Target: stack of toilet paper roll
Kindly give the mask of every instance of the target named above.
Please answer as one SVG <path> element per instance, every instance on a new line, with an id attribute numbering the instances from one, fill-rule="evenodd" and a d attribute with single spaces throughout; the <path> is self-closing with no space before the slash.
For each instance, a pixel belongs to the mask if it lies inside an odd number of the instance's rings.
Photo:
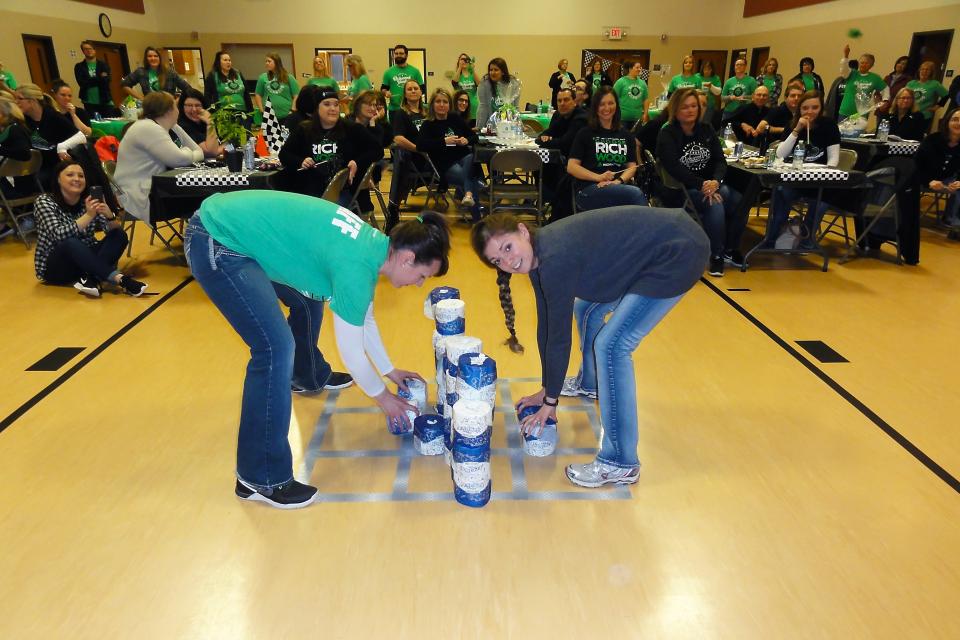
<path id="1" fill-rule="evenodd" d="M 435 330 L 433 336 L 433 343 L 435 359 L 438 389 L 437 402 L 437 412 L 442 415 L 447 392 L 444 376 L 443 362 L 446 352 L 446 341 L 451 337 L 463 335 L 465 328 L 465 305 L 463 301 L 457 298 L 441 299 L 435 307 Z"/>
<path id="2" fill-rule="evenodd" d="M 487 403 L 479 400 L 460 399 L 453 406 L 453 431 L 452 474 L 455 498 L 461 504 L 472 507 L 482 507 L 489 501 L 492 487 L 490 468 L 490 444 L 491 428 L 490 421 L 491 409 Z"/>
<path id="3" fill-rule="evenodd" d="M 448 450 L 452 450 L 452 407 L 458 401 L 457 390 L 458 366 L 453 363 L 458 363 L 461 356 L 468 353 L 480 353 L 482 349 L 482 341 L 478 338 L 470 336 L 460 335 L 447 337 L 444 342 L 445 346 L 445 353 L 442 363 L 443 375 L 444 405 L 442 414 L 446 420 L 445 427 L 447 438 Z"/>
<path id="4" fill-rule="evenodd" d="M 449 299 L 460 299 L 460 293 L 458 289 L 453 287 L 441 286 L 433 289 L 424 300 L 424 315 L 431 320 L 435 320 L 435 306 L 440 300 Z"/>

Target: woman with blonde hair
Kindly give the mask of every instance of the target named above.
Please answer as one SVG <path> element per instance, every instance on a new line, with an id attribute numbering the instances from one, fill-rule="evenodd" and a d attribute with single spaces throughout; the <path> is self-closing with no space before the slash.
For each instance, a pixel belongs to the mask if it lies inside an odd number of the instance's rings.
<path id="1" fill-rule="evenodd" d="M 773 107 L 777 105 L 783 88 L 783 79 L 782 75 L 778 73 L 779 64 L 777 58 L 769 57 L 764 65 L 763 72 L 756 77 L 757 85 L 762 85 L 767 87 L 769 91 L 769 95 L 768 106 Z"/>
<path id="2" fill-rule="evenodd" d="M 548 84 L 552 91 L 551 100 L 551 104 L 555 110 L 557 106 L 557 95 L 560 90 L 566 88 L 572 88 L 576 80 L 575 76 L 568 70 L 568 60 L 565 58 L 558 61 L 558 70 L 551 75 Z"/>
<path id="3" fill-rule="evenodd" d="M 319 54 L 314 57 L 313 64 L 313 77 L 308 80 L 307 84 L 324 87 L 328 87 L 339 92 L 339 85 L 337 81 L 329 75 L 325 57 Z"/>
<path id="4" fill-rule="evenodd" d="M 30 136 L 24 124 L 24 117 L 16 103 L 4 96 L 0 96 L 0 161 L 8 158 L 18 161 L 28 161 L 31 156 L 31 147 Z M 0 180 L 0 188 L 6 197 L 13 198 L 29 194 L 37 190 L 31 179 L 27 178 L 17 178 L 13 186 L 6 180 Z M 3 223 L 0 227 L 0 239 L 14 232 L 13 227 Z"/>
<path id="5" fill-rule="evenodd" d="M 126 93 L 136 99 L 141 100 L 151 92 L 163 91 L 173 94 L 181 92 L 190 87 L 189 83 L 177 74 L 175 70 L 167 68 L 160 50 L 155 47 L 149 46 L 145 49 L 141 66 L 122 79 L 121 83 Z"/>
<path id="6" fill-rule="evenodd" d="M 667 88 L 668 94 L 671 95 L 678 89 L 689 88 L 700 89 L 702 85 L 702 79 L 694 71 L 695 62 L 693 56 L 688 54 L 683 57 L 681 64 L 681 73 L 674 76 L 671 80 Z"/>
<path id="7" fill-rule="evenodd" d="M 885 119 L 889 125 L 889 134 L 894 135 L 906 140 L 922 140 L 927 130 L 928 122 L 918 110 L 913 90 L 903 87 L 896 95 L 889 110 L 889 114 L 884 118 L 879 118 L 877 123 Z"/>
<path id="8" fill-rule="evenodd" d="M 345 63 L 349 71 L 352 78 L 351 84 L 347 90 L 347 95 L 349 99 L 353 99 L 364 91 L 373 89 L 373 85 L 368 76 L 362 57 L 356 54 L 349 54 L 345 59 Z"/>
<path id="9" fill-rule="evenodd" d="M 282 120 L 292 111 L 294 98 L 299 92 L 299 86 L 293 76 L 284 67 L 278 53 L 269 53 L 265 59 L 265 65 L 266 71 L 259 76 L 255 91 L 254 100 L 257 108 L 262 111 L 267 99 L 270 100 L 272 109 L 278 120 Z"/>
<path id="10" fill-rule="evenodd" d="M 40 87 L 34 84 L 20 84 L 15 92 L 15 102 L 25 117 L 24 122 L 30 133 L 32 147 L 41 152 L 43 159 L 39 177 L 42 185 L 48 183 L 54 167 L 59 161 L 69 159 L 69 149 L 86 143 L 86 137 L 56 109 L 56 104 L 51 96 L 43 92 Z"/>

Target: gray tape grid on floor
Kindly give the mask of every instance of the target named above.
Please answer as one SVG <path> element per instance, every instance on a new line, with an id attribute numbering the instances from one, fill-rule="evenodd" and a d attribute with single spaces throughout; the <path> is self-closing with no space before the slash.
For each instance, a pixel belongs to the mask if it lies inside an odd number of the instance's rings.
<path id="1" fill-rule="evenodd" d="M 381 413 L 378 407 L 336 407 L 340 391 L 330 391 L 327 397 L 304 456 L 304 460 L 297 477 L 304 482 L 310 480 L 318 459 L 382 458 L 396 458 L 397 464 L 391 492 L 318 493 L 316 500 L 320 502 L 430 502 L 454 500 L 452 483 L 449 490 L 430 492 L 409 492 L 409 484 L 412 459 L 420 456 L 414 448 L 412 435 L 398 438 L 399 447 L 392 449 L 372 449 L 338 450 L 322 449 L 333 414 Z M 491 458 L 508 456 L 511 470 L 511 492 L 493 491 L 491 499 L 497 501 L 564 500 L 628 500 L 633 496 L 626 486 L 588 491 L 530 491 L 527 485 L 525 460 L 519 426 L 513 406 L 514 402 L 509 384 L 519 382 L 539 382 L 533 378 L 498 379 L 500 403 L 495 410 L 503 415 L 507 448 L 491 448 Z M 580 404 L 563 405 L 562 412 L 585 412 L 596 437 L 600 439 L 601 427 L 593 400 L 581 397 Z M 558 447 L 554 455 L 590 455 L 596 452 L 595 447 Z"/>

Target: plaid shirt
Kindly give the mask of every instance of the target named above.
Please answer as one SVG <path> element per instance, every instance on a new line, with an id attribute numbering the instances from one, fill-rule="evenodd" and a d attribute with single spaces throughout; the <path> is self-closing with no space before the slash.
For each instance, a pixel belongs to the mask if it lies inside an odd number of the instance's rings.
<path id="1" fill-rule="evenodd" d="M 63 208 L 48 194 L 44 193 L 37 198 L 34 211 L 38 235 L 38 241 L 35 253 L 35 270 L 37 278 L 43 282 L 49 256 L 60 243 L 69 238 L 76 237 L 93 248 L 97 243 L 95 231 L 106 231 L 108 220 L 100 214 L 82 231 L 75 222 L 84 212 L 82 201 L 73 207 Z"/>

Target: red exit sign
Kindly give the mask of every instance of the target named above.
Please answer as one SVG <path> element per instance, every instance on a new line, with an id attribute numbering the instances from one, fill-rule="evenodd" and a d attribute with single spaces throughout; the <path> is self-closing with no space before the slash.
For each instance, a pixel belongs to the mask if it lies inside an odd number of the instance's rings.
<path id="1" fill-rule="evenodd" d="M 610 40 L 621 40 L 623 37 L 623 32 L 622 28 L 618 27 L 611 27 L 609 30 L 609 36 L 608 36 Z"/>

